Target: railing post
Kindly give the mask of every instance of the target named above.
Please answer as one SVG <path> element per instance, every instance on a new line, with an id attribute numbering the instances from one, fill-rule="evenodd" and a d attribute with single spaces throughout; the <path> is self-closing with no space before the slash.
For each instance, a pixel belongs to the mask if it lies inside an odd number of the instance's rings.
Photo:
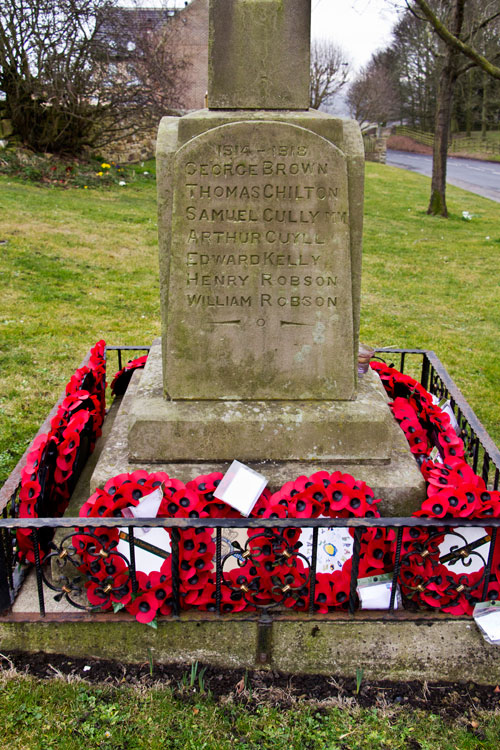
<path id="1" fill-rule="evenodd" d="M 422 363 L 421 378 L 421 385 L 428 391 L 429 375 L 429 361 L 425 352 Z"/>
<path id="2" fill-rule="evenodd" d="M 491 535 L 490 546 L 488 557 L 485 568 L 485 577 L 481 599 L 484 601 L 486 599 L 490 577 L 491 572 L 491 568 L 493 560 L 498 531 L 497 527 L 493 527 Z"/>
<path id="3" fill-rule="evenodd" d="M 130 565 L 130 573 L 132 588 L 132 593 L 136 594 L 138 590 L 138 585 L 136 573 L 135 551 L 134 536 L 134 527 L 131 526 L 129 529 L 129 543 Z"/>
<path id="4" fill-rule="evenodd" d="M 318 535 L 318 527 L 313 527 L 312 548 L 312 552 L 310 570 L 310 590 L 309 611 L 310 615 L 314 613 L 315 588 L 316 582 L 317 553 Z"/>
<path id="5" fill-rule="evenodd" d="M 257 652 L 256 659 L 258 664 L 270 664 L 272 657 L 272 618 L 268 611 L 262 611 L 257 626 Z"/>
<path id="6" fill-rule="evenodd" d="M 180 613 L 180 588 L 179 565 L 179 551 L 180 531 L 175 527 L 173 527 L 171 537 L 172 561 L 172 584 L 173 614 L 178 617 Z"/>
<path id="7" fill-rule="evenodd" d="M 398 527 L 397 534 L 393 576 L 391 586 L 391 593 L 389 607 L 389 611 L 393 612 L 397 588 L 397 583 L 400 571 L 402 542 L 404 529 L 403 527 Z"/>
<path id="8" fill-rule="evenodd" d="M 34 553 L 37 587 L 40 613 L 41 617 L 45 617 L 45 610 L 43 586 L 43 580 L 41 566 L 39 541 L 37 528 L 32 528 L 32 534 Z"/>
<path id="9" fill-rule="evenodd" d="M 221 557 L 222 535 L 222 531 L 221 527 L 217 527 L 216 532 L 216 610 L 220 615 L 221 605 L 221 584 L 222 572 Z"/>

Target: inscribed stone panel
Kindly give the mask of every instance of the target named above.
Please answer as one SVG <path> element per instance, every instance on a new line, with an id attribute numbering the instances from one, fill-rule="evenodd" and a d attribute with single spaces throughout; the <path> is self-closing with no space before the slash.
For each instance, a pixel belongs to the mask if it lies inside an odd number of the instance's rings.
<path id="1" fill-rule="evenodd" d="M 345 155 L 325 139 L 304 128 L 280 122 L 254 122 L 224 124 L 190 140 L 176 154 L 173 171 L 173 207 L 165 366 L 165 386 L 170 399 L 351 399 L 354 393 L 353 333 L 347 176 Z"/>

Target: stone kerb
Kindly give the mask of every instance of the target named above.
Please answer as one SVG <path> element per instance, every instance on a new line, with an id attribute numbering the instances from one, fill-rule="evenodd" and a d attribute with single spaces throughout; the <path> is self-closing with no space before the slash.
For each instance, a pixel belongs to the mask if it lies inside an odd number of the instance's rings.
<path id="1" fill-rule="evenodd" d="M 308 129 L 282 122 L 246 121 L 221 125 L 191 139 L 176 152 L 173 169 L 173 199 L 167 329 L 164 345 L 164 384 L 167 395 L 174 399 L 352 399 L 355 392 L 353 349 L 353 315 L 348 188 L 346 157 L 336 146 Z"/>

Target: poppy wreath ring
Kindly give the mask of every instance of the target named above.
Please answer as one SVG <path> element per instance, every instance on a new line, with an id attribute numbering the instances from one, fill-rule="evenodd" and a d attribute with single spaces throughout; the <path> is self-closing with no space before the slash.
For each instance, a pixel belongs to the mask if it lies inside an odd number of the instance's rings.
<path id="1" fill-rule="evenodd" d="M 484 479 L 475 473 L 466 461 L 464 444 L 451 422 L 449 413 L 443 411 L 430 394 L 413 378 L 379 362 L 372 362 L 371 366 L 379 375 L 389 397 L 393 399 L 390 406 L 409 443 L 410 449 L 419 463 L 427 487 L 426 498 L 413 516 L 436 518 L 436 526 L 432 529 L 420 527 L 406 528 L 403 533 L 401 576 L 402 592 L 415 603 L 428 607 L 437 607 L 452 615 L 471 615 L 475 603 L 482 599 L 484 584 L 484 565 L 473 572 L 456 572 L 451 561 L 450 566 L 442 564 L 440 546 L 446 538 L 455 537 L 454 542 L 461 537 L 459 532 L 448 533 L 443 526 L 447 519 L 478 518 L 478 535 L 484 537 L 484 544 L 491 536 L 491 529 L 483 527 L 488 518 L 500 516 L 500 491 L 488 489 Z M 493 553 L 490 576 L 486 596 L 491 599 L 500 599 L 500 544 L 496 543 Z M 471 552 L 474 557 L 481 556 L 485 564 L 488 553 Z M 432 449 L 439 455 L 431 460 Z M 463 538 L 458 546 L 467 547 Z M 466 555 L 467 563 L 470 567 L 470 555 Z"/>
<path id="2" fill-rule="evenodd" d="M 207 527 L 179 530 L 179 560 L 180 602 L 183 609 L 194 607 L 210 611 L 216 610 L 216 592 L 214 562 L 215 544 L 209 518 L 241 518 L 240 514 L 212 494 L 224 474 L 218 473 L 200 476 L 186 484 L 161 472 L 136 471 L 111 478 L 102 489 L 98 489 L 81 508 L 80 517 L 120 517 L 124 508 L 138 505 L 142 499 L 161 486 L 163 495 L 157 518 L 207 518 Z M 248 529 L 247 556 L 234 555 L 234 567 L 224 572 L 221 590 L 221 608 L 223 612 L 234 612 L 277 601 L 301 611 L 309 608 L 310 572 L 300 552 L 300 529 L 289 528 L 284 530 Z M 123 608 L 145 623 L 153 621 L 157 614 L 169 615 L 173 607 L 171 557 L 166 557 L 156 570 L 148 574 L 136 571 L 137 591 L 133 592 L 128 560 L 118 550 L 119 528 L 82 529 L 74 537 L 73 543 L 81 559 L 80 571 L 87 576 L 87 596 L 91 606 L 105 610 Z M 379 517 L 373 492 L 366 484 L 346 474 L 318 472 L 310 477 L 302 477 L 287 483 L 276 493 L 263 492 L 252 512 L 253 517 L 269 518 L 344 517 Z M 351 565 L 350 558 L 340 570 L 330 573 L 316 573 L 314 603 L 316 611 L 325 612 L 348 605 Z M 360 555 L 360 576 L 384 570 L 392 559 L 393 533 L 382 529 L 370 529 L 363 534 Z"/>

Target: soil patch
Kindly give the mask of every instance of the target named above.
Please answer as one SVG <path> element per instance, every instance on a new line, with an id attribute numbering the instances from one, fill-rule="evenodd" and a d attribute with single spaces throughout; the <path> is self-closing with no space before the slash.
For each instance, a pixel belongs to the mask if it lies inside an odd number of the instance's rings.
<path id="1" fill-rule="evenodd" d="M 230 699 L 256 705 L 267 703 L 285 708 L 306 700 L 315 704 L 386 708 L 394 705 L 429 711 L 449 719 L 474 716 L 478 710 L 491 711 L 500 709 L 500 687 L 496 685 L 485 686 L 472 683 L 370 681 L 362 679 L 347 679 L 333 676 L 311 675 L 289 675 L 273 671 L 252 671 L 223 669 L 199 664 L 195 671 L 195 679 L 191 680 L 192 665 L 129 664 L 106 660 L 70 658 L 64 655 L 13 651 L 0 654 L 0 673 L 14 668 L 19 672 L 41 679 L 82 679 L 93 684 L 107 684 L 112 686 L 169 687 L 177 697 L 189 700 L 199 698 L 201 692 L 210 693 L 216 701 L 225 702 Z"/>

